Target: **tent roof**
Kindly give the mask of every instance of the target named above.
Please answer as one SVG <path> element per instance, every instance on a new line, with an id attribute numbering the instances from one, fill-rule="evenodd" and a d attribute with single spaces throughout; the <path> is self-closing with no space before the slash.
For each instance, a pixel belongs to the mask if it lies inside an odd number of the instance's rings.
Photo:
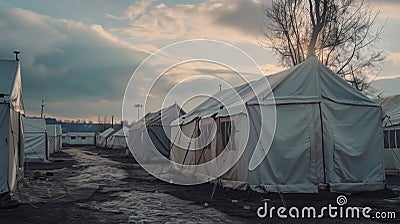
<path id="1" fill-rule="evenodd" d="M 113 132 L 114 132 L 114 128 L 111 128 L 111 127 L 107 129 L 99 134 L 99 136 L 103 137 L 107 137 L 108 136 Z"/>
<path id="2" fill-rule="evenodd" d="M 41 118 L 25 117 L 24 124 L 24 132 L 27 133 L 45 133 L 46 131 L 46 126 L 45 119 Z"/>
<path id="3" fill-rule="evenodd" d="M 198 117 L 210 116 L 215 114 L 223 117 L 226 113 L 225 107 L 230 108 L 235 113 L 239 113 L 243 112 L 244 106 L 240 108 L 241 100 L 247 104 L 274 103 L 278 104 L 283 103 L 319 102 L 322 98 L 345 104 L 352 104 L 362 106 L 378 106 L 376 103 L 355 89 L 330 69 L 318 61 L 315 57 L 311 57 L 302 63 L 287 70 L 270 76 L 264 77 L 256 81 L 250 82 L 241 86 L 221 91 L 215 94 L 213 97 L 206 100 L 183 117 L 184 122 L 188 122 Z M 267 88 L 266 78 L 271 88 Z M 272 98 L 271 89 L 273 93 Z"/>
<path id="4" fill-rule="evenodd" d="M 24 113 L 24 110 L 22 96 L 22 89 L 20 69 L 20 65 L 18 61 L 12 60 L 0 60 L 0 97 L 3 98 L 11 104 L 12 108 L 18 112 Z"/>
<path id="5" fill-rule="evenodd" d="M 68 135 L 71 136 L 80 136 L 78 137 L 82 136 L 85 136 L 94 137 L 95 133 L 96 132 L 68 132 Z"/>
<path id="6" fill-rule="evenodd" d="M 95 132 L 97 133 L 101 131 L 104 126 L 103 124 L 97 124 L 79 123 L 62 123 L 62 131 L 63 133 L 72 132 Z"/>
<path id="7" fill-rule="evenodd" d="M 386 123 L 385 121 L 384 126 L 395 126 L 400 125 L 400 102 L 397 106 L 391 107 L 393 108 L 389 110 L 385 113 L 389 116 L 389 120 L 386 119 Z"/>
<path id="8" fill-rule="evenodd" d="M 139 129 L 145 124 L 148 126 L 157 125 L 161 125 L 162 123 L 166 124 L 170 124 L 172 121 L 185 114 L 185 112 L 180 106 L 175 103 L 175 104 L 172 105 L 162 109 L 155 112 L 150 112 L 148 113 L 142 118 L 134 124 L 129 128 L 130 130 Z"/>
<path id="9" fill-rule="evenodd" d="M 129 128 L 128 128 L 124 126 L 124 127 L 120 129 L 111 136 L 125 136 L 124 131 L 127 132 L 129 131 Z"/>
<path id="10" fill-rule="evenodd" d="M 146 125 L 160 125 L 164 122 L 169 124 L 172 120 L 173 120 L 186 113 L 176 104 L 172 104 L 174 105 L 169 106 L 158 111 L 152 113 L 148 113 L 145 117 Z"/>
<path id="11" fill-rule="evenodd" d="M 61 122 L 60 121 L 56 121 L 58 120 L 54 118 L 45 118 L 46 122 L 46 124 L 61 124 Z"/>
<path id="12" fill-rule="evenodd" d="M 375 99 L 375 103 L 376 102 L 381 105 L 382 108 L 385 112 L 390 110 L 394 107 L 398 105 L 400 105 L 400 95 L 397 95 L 393 96 L 382 98 Z"/>

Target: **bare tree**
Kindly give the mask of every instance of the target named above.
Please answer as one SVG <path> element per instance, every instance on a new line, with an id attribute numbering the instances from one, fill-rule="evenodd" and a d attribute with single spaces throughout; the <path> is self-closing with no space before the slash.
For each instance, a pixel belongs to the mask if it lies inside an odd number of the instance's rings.
<path id="1" fill-rule="evenodd" d="M 109 119 L 107 114 L 103 115 L 103 116 L 99 114 L 97 117 L 97 122 L 100 126 L 100 130 L 104 131 L 104 130 L 110 126 L 111 120 Z"/>
<path id="2" fill-rule="evenodd" d="M 382 61 L 385 57 L 382 50 L 377 49 L 376 44 L 382 37 L 384 24 L 380 24 L 378 21 L 379 12 L 371 9 L 369 3 L 364 0 L 273 0 L 263 4 L 263 10 L 266 17 L 264 24 L 264 33 L 267 41 L 261 41 L 262 45 L 272 49 L 279 57 L 281 63 L 286 66 L 291 66 L 299 64 L 311 56 L 315 56 L 323 63 L 349 82 L 356 88 L 361 91 L 369 86 L 367 75 L 376 75 L 381 68 Z"/>

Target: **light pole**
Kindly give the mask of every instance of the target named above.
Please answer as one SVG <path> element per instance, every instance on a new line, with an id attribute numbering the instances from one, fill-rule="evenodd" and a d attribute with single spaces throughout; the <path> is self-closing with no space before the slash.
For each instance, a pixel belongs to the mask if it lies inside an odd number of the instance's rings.
<path id="1" fill-rule="evenodd" d="M 135 104 L 134 107 L 137 108 L 137 111 L 138 115 L 137 113 L 138 118 L 137 119 L 139 120 L 140 107 L 141 108 L 144 106 L 141 104 Z"/>
<path id="2" fill-rule="evenodd" d="M 44 100 L 42 100 L 41 107 L 41 118 L 43 118 L 43 110 L 45 105 L 44 104 Z"/>

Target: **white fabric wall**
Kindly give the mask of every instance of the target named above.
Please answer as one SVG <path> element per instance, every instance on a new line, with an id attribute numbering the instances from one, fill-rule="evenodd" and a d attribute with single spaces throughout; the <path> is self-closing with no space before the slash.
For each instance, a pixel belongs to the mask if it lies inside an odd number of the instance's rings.
<path id="1" fill-rule="evenodd" d="M 323 127 L 324 132 L 323 139 L 325 158 L 325 167 L 326 181 L 330 184 L 332 191 L 348 191 L 355 190 L 359 191 L 368 190 L 377 190 L 383 188 L 385 179 L 383 157 L 383 134 L 381 118 L 382 114 L 380 107 L 372 107 L 368 108 L 361 106 L 348 105 L 338 104 L 330 101 L 326 101 L 321 104 Z"/>
<path id="2" fill-rule="evenodd" d="M 60 151 L 62 147 L 62 135 L 61 124 L 46 124 L 46 129 L 48 141 L 49 148 L 49 152 L 51 153 L 55 153 Z"/>
<path id="3" fill-rule="evenodd" d="M 24 141 L 25 157 L 25 161 L 30 162 L 48 162 L 49 156 L 49 148 L 47 140 L 46 127 L 45 120 L 40 118 L 25 118 L 24 125 Z"/>
<path id="4" fill-rule="evenodd" d="M 22 89 L 20 67 L 19 62 L 14 60 L 0 60 L 0 93 L 5 95 L 0 98 L 0 194 L 14 190 L 18 179 L 22 176 L 24 159 L 23 122 L 22 116 L 24 113 L 24 107 L 22 97 Z"/>
<path id="5" fill-rule="evenodd" d="M 124 128 L 126 132 L 130 131 L 127 129 L 129 128 L 123 127 L 111 136 L 107 142 L 107 146 L 108 148 L 117 149 L 125 149 L 128 147 L 125 139 Z"/>
<path id="6" fill-rule="evenodd" d="M 10 182 L 9 184 L 10 174 L 11 174 L 9 168 L 13 161 L 10 161 L 11 145 L 9 144 L 10 138 L 11 123 L 10 118 L 10 110 L 7 104 L 0 104 L 0 150 L 0 193 L 8 192 L 10 189 Z"/>
<path id="7" fill-rule="evenodd" d="M 317 141 L 321 137 L 318 106 L 315 104 L 290 104 L 286 105 L 277 105 L 277 120 L 275 133 L 273 141 L 269 151 L 267 155 L 259 166 L 255 170 L 249 171 L 249 184 L 252 189 L 259 192 L 265 192 L 269 191 L 276 192 L 318 192 L 318 184 L 323 182 L 322 175 L 322 156 L 321 143 Z M 252 121 L 252 131 L 250 136 L 255 137 L 259 136 L 260 124 L 262 123 L 259 119 L 259 110 L 255 107 L 250 107 L 250 114 Z M 257 139 L 249 139 L 249 144 L 246 153 L 251 153 L 252 149 L 256 150 L 264 145 L 257 143 Z"/>

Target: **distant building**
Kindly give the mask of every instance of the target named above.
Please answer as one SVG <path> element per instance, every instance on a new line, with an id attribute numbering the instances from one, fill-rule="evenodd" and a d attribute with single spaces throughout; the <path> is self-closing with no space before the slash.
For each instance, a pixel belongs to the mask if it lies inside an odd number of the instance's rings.
<path id="1" fill-rule="evenodd" d="M 106 124 L 84 123 L 73 123 L 61 122 L 62 132 L 62 137 L 63 145 L 96 145 L 96 135 L 111 127 L 111 124 Z M 115 124 L 112 126 L 116 129 L 119 129 L 123 126 L 120 124 Z"/>

